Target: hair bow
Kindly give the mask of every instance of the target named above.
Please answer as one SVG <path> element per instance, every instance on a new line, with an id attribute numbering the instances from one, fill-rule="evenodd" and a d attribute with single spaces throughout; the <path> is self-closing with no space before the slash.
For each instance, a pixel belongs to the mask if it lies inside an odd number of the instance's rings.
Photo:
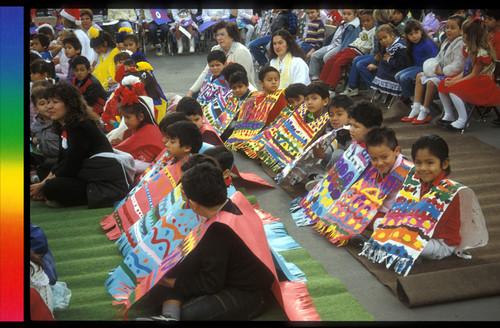
<path id="1" fill-rule="evenodd" d="M 92 26 L 89 29 L 89 36 L 91 39 L 96 38 L 99 36 L 99 31 L 95 28 Z"/>

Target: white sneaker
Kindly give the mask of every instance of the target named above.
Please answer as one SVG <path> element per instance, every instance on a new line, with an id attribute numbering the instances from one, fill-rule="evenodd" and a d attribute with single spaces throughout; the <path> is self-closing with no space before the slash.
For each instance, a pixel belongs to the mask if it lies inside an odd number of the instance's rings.
<path id="1" fill-rule="evenodd" d="M 352 89 L 348 86 L 344 91 L 344 92 L 340 93 L 343 95 L 350 96 L 354 96 L 359 94 L 359 89 L 357 88 Z"/>
<path id="2" fill-rule="evenodd" d="M 155 46 L 156 50 L 156 55 L 158 56 L 162 56 L 163 54 L 162 52 L 162 48 L 160 44 L 156 44 Z"/>
<path id="3" fill-rule="evenodd" d="M 190 44 L 189 52 L 192 53 L 195 51 L 194 38 L 195 37 L 191 38 L 189 42 Z"/>
<path id="4" fill-rule="evenodd" d="M 177 39 L 177 42 L 178 54 L 182 54 L 183 52 L 183 43 L 182 39 Z"/>

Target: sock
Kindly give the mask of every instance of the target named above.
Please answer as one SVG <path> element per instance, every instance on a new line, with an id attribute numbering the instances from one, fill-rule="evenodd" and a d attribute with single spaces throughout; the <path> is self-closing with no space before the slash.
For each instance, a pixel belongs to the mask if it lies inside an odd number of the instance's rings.
<path id="1" fill-rule="evenodd" d="M 420 112 L 421 107 L 422 107 L 421 103 L 414 103 L 411 108 L 411 111 L 409 115 L 408 116 L 409 118 L 413 118 L 417 116 Z"/>
<path id="2" fill-rule="evenodd" d="M 422 106 L 420 110 L 420 112 L 417 118 L 417 120 L 423 120 L 429 115 L 430 111 L 431 110 Z"/>
<path id="3" fill-rule="evenodd" d="M 453 106 L 449 94 L 447 94 L 439 92 L 439 97 L 443 106 L 444 111 L 444 115 L 441 120 L 451 121 L 455 121 L 454 114 Z"/>
<path id="4" fill-rule="evenodd" d="M 460 129 L 464 127 L 467 120 L 467 111 L 464 103 L 463 100 L 453 93 L 450 93 L 450 97 L 457 111 L 458 115 L 458 119 L 452 123 L 453 126 Z"/>
<path id="5" fill-rule="evenodd" d="M 178 320 L 180 320 L 180 312 L 181 310 L 179 306 L 175 304 L 164 304 L 162 307 L 162 314 L 166 316 L 169 316 Z"/>

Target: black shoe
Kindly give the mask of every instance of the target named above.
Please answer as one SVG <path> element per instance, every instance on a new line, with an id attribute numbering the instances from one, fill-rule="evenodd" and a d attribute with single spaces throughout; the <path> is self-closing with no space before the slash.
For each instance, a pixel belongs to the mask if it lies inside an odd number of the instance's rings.
<path id="1" fill-rule="evenodd" d="M 369 239 L 369 238 L 361 234 L 357 234 L 359 235 L 353 235 L 350 240 L 349 242 L 355 245 L 356 246 L 363 247 L 364 243 L 368 241 Z"/>
<path id="2" fill-rule="evenodd" d="M 449 124 L 453 122 L 453 121 L 444 120 L 440 118 L 441 119 L 436 120 L 436 124 L 443 126 L 447 124 Z"/>
<path id="3" fill-rule="evenodd" d="M 448 130 L 455 132 L 460 132 L 464 129 L 462 128 L 457 128 L 452 125 L 450 124 L 452 123 L 449 123 L 444 125 Z"/>

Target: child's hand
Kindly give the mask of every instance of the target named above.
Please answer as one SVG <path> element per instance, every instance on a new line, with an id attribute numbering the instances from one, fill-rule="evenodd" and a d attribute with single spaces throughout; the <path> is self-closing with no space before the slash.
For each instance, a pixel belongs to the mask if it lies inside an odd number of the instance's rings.
<path id="1" fill-rule="evenodd" d="M 113 80 L 109 80 L 108 83 L 108 87 L 113 87 L 113 86 L 118 84 L 119 83 Z"/>
<path id="2" fill-rule="evenodd" d="M 444 73 L 440 68 L 438 64 L 436 67 L 435 73 L 436 72 L 437 75 L 442 75 L 440 76 L 444 75 Z"/>
<path id="3" fill-rule="evenodd" d="M 42 183 L 38 183 L 30 185 L 30 198 L 34 200 L 42 200 L 44 196 L 43 193 L 43 187 Z"/>
<path id="4" fill-rule="evenodd" d="M 449 87 L 455 84 L 456 82 L 456 80 L 452 78 L 446 78 L 444 81 L 444 85 L 445 87 Z"/>
<path id="5" fill-rule="evenodd" d="M 373 64 L 369 64 L 367 67 L 367 68 L 369 71 L 373 71 L 377 69 L 378 67 L 378 66 Z"/>
<path id="6" fill-rule="evenodd" d="M 378 53 L 374 56 L 374 60 L 379 61 L 381 58 L 382 57 L 380 53 Z"/>
<path id="7" fill-rule="evenodd" d="M 314 52 L 316 50 L 312 49 L 306 54 L 306 58 L 310 58 Z"/>
<path id="8" fill-rule="evenodd" d="M 313 153 L 316 158 L 324 159 L 323 158 L 325 157 L 325 153 L 322 147 L 318 144 L 317 146 L 313 148 Z"/>
<path id="9" fill-rule="evenodd" d="M 383 57 L 383 60 L 387 61 L 391 56 L 389 53 L 385 53 Z"/>
<path id="10" fill-rule="evenodd" d="M 113 139 L 110 141 L 110 142 L 113 147 L 116 146 L 121 143 L 121 140 L 117 138 Z"/>
<path id="11" fill-rule="evenodd" d="M 54 57 L 52 60 L 52 62 L 55 64 L 53 65 L 58 65 L 60 62 L 60 57 Z"/>
<path id="12" fill-rule="evenodd" d="M 36 137 L 33 137 L 32 141 L 36 146 L 38 143 L 38 141 Z"/>

